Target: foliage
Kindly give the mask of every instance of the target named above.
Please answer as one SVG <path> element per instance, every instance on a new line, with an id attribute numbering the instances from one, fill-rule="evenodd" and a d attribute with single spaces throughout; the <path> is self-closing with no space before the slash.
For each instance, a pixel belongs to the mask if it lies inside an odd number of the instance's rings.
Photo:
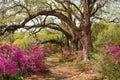
<path id="1" fill-rule="evenodd" d="M 103 46 L 103 42 L 107 41 L 111 41 L 109 40 L 116 42 L 117 45 L 120 45 L 120 36 L 119 38 L 120 30 L 120 24 L 116 23 L 108 23 L 110 24 L 106 23 L 100 23 L 102 22 L 98 23 L 95 23 L 92 27 L 92 32 L 93 30 L 92 34 L 92 38 L 94 42 L 95 47 L 99 47 Z"/>
<path id="2" fill-rule="evenodd" d="M 119 60 L 116 60 L 117 59 L 116 56 L 111 55 L 113 56 L 108 55 L 110 56 L 109 57 L 107 56 L 103 62 L 102 61 L 101 66 L 102 70 L 99 72 L 101 72 L 105 75 L 106 75 L 109 80 L 116 80 L 120 78 L 120 65 L 117 64 L 119 63 L 115 63 L 119 61 L 120 61 L 120 54 L 119 56 Z M 114 62 L 113 59 L 115 59 L 115 60 Z M 115 55 L 117 54 L 113 54 Z M 118 57 L 118 56 L 117 55 L 117 57 Z"/>
<path id="3" fill-rule="evenodd" d="M 50 33 L 47 32 L 43 30 L 43 31 L 36 33 L 36 35 L 31 33 L 25 32 L 16 32 L 13 34 L 8 34 L 7 36 L 7 34 L 0 37 L 1 38 L 0 42 L 1 41 L 8 44 L 13 45 L 17 45 L 18 46 L 23 50 L 24 50 L 29 47 L 29 44 L 37 43 L 41 43 L 45 41 L 53 39 L 58 40 L 60 37 L 61 39 L 61 33 L 57 31 L 55 33 L 54 31 Z M 47 45 L 47 42 L 46 44 L 42 44 L 42 47 L 47 48 L 45 47 L 49 47 L 54 48 L 59 47 L 58 49 L 60 49 L 60 47 L 59 44 L 49 44 L 49 41 Z"/>
<path id="4" fill-rule="evenodd" d="M 106 42 L 105 41 L 106 47 L 102 48 L 99 49 L 100 52 L 106 52 L 107 54 L 103 59 L 100 64 L 99 69 L 99 71 L 105 75 L 105 77 L 106 75 L 108 79 L 111 80 L 116 80 L 120 78 L 120 47 L 118 46 L 114 46 L 114 42 L 110 41 Z"/>
<path id="5" fill-rule="evenodd" d="M 92 60 L 96 60 L 96 63 L 94 64 L 99 63 L 99 61 L 103 60 L 106 56 L 107 54 L 104 52 L 101 52 L 97 53 L 92 53 L 91 56 Z"/>
<path id="6" fill-rule="evenodd" d="M 80 61 L 84 52 L 84 50 L 81 50 L 71 53 L 67 50 L 63 50 L 63 53 L 61 55 L 61 61 L 64 62 L 68 61 L 72 61 L 76 60 L 77 62 Z"/>
<path id="7" fill-rule="evenodd" d="M 26 74 L 32 74 L 32 73 L 36 74 L 34 73 L 38 74 L 42 74 L 46 72 L 47 68 L 43 59 L 44 59 L 45 54 L 49 51 L 47 50 L 45 50 L 39 49 L 39 45 L 36 46 L 35 44 L 35 46 L 31 45 L 31 47 L 25 51 L 22 51 L 19 47 L 15 46 L 5 45 L 1 45 L 0 48 L 0 74 L 1 78 L 5 79 L 6 80 L 12 80 L 10 79 L 14 80 L 12 79 L 18 80 L 22 80 L 22 79 L 25 73 Z"/>
<path id="8" fill-rule="evenodd" d="M 60 61 L 62 62 L 66 62 L 68 58 L 69 52 L 65 50 L 64 50 L 62 54 L 61 53 L 61 57 Z"/>
<path id="9" fill-rule="evenodd" d="M 81 72 L 89 73 L 90 74 L 96 74 L 97 72 L 96 73 L 96 68 L 95 64 L 91 61 L 86 62 L 80 61 L 78 66 Z"/>

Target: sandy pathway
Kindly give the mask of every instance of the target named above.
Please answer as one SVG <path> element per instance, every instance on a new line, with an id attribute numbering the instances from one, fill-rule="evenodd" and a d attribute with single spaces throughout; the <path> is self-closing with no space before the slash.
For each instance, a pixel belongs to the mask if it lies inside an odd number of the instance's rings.
<path id="1" fill-rule="evenodd" d="M 33 75 L 29 77 L 28 77 L 24 80 L 93 80 L 93 79 L 96 74 L 91 74 L 81 73 L 79 70 L 73 63 L 69 62 L 63 63 L 59 62 L 59 56 L 53 55 L 51 56 L 46 58 L 47 64 L 49 67 L 50 72 L 49 72 L 45 75 L 40 76 L 42 75 Z"/>

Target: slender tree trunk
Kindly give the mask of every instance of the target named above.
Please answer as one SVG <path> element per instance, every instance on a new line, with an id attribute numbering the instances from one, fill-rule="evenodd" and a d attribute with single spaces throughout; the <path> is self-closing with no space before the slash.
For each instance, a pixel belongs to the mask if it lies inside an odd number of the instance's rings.
<path id="1" fill-rule="evenodd" d="M 73 49 L 72 53 L 73 52 L 78 50 L 78 39 L 76 39 L 72 41 L 72 51 Z"/>
<path id="2" fill-rule="evenodd" d="M 63 48 L 69 50 L 70 44 L 69 43 L 69 39 L 66 35 L 65 43 Z"/>
<path id="3" fill-rule="evenodd" d="M 72 37 L 72 46 L 73 52 L 76 51 L 78 51 L 78 44 L 80 37 L 79 39 L 80 31 L 81 30 L 74 30 L 73 33 L 74 35 Z"/>

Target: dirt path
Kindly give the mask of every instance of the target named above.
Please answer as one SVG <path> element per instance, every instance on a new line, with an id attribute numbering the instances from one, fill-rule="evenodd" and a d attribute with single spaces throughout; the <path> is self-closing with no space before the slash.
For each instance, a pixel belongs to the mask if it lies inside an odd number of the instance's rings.
<path id="1" fill-rule="evenodd" d="M 96 74 L 91 74 L 81 73 L 81 71 L 77 68 L 79 67 L 76 67 L 73 63 L 69 62 L 63 63 L 59 62 L 59 56 L 55 55 L 53 55 L 51 56 L 46 58 L 47 62 L 47 64 L 49 67 L 50 72 L 45 75 L 40 76 L 42 75 L 32 75 L 32 76 L 25 79 L 26 80 L 93 80 L 93 79 Z"/>

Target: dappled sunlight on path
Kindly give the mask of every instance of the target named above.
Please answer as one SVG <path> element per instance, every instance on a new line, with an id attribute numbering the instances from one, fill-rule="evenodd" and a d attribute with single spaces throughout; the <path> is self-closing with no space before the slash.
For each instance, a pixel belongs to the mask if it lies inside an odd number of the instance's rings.
<path id="1" fill-rule="evenodd" d="M 46 58 L 47 64 L 49 68 L 49 72 L 47 74 L 40 76 L 42 75 L 33 75 L 29 77 L 26 78 L 26 80 L 93 80 L 93 78 L 94 78 L 96 74 L 91 74 L 81 73 L 81 71 L 79 69 L 74 63 L 70 62 L 63 63 L 59 62 L 59 56 L 57 55 L 53 55 L 51 56 Z"/>

